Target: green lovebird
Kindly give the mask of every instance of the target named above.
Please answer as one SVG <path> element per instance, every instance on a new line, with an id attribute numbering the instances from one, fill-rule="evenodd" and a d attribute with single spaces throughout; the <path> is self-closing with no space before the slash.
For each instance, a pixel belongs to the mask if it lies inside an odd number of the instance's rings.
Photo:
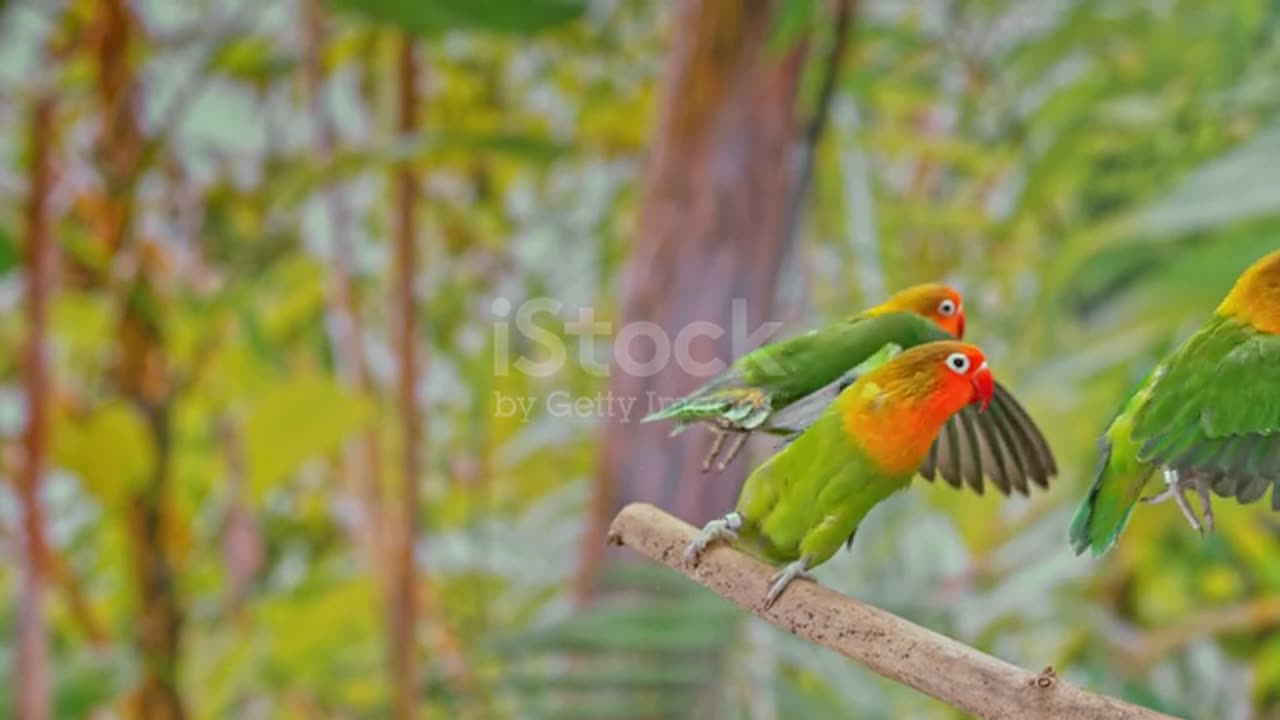
<path id="1" fill-rule="evenodd" d="M 1271 508 L 1280 509 L 1280 362 L 1280 250 L 1266 255 L 1245 271 L 1209 321 L 1152 371 L 1111 424 L 1102 439 L 1102 453 L 1094 484 L 1076 512 L 1069 531 L 1070 542 L 1078 555 L 1091 548 L 1095 556 L 1102 555 L 1116 542 L 1147 483 L 1157 469 L 1161 470 L 1167 488 L 1144 502 L 1175 501 L 1195 531 L 1212 532 L 1211 492 L 1249 504 L 1259 499 L 1272 487 Z M 1193 489 L 1199 497 L 1203 518 L 1198 519 L 1184 493 Z"/>
<path id="2" fill-rule="evenodd" d="M 712 542 L 728 539 L 744 550 L 775 565 L 786 565 L 774 576 L 764 607 L 771 605 L 791 581 L 828 560 L 853 533 L 870 509 L 892 494 L 907 487 L 931 451 L 934 441 L 950 418 L 971 404 L 980 402 L 984 411 L 993 398 L 994 382 L 983 352 L 973 345 L 953 340 L 922 344 L 905 351 L 864 374 L 847 387 L 798 438 L 753 471 L 744 484 L 735 511 L 707 524 L 685 551 L 686 562 L 696 563 L 704 549 Z"/>
<path id="3" fill-rule="evenodd" d="M 707 423 L 717 436 L 702 467 L 709 469 L 728 434 L 736 435 L 733 445 L 716 468 L 723 470 L 754 430 L 789 436 L 807 426 L 854 377 L 880 364 L 894 352 L 930 342 L 962 338 L 966 326 L 961 294 L 942 284 L 922 284 L 898 292 L 882 304 L 833 325 L 761 347 L 744 356 L 693 393 L 644 418 L 642 422 L 673 419 L 678 423 L 672 436 L 697 423 Z M 982 493 L 984 475 L 1006 496 L 1012 489 L 1027 496 L 1031 483 L 1045 488 L 1058 469 L 1049 445 L 1033 420 L 1006 388 L 996 383 L 991 411 L 980 416 L 972 410 L 961 411 L 945 428 L 923 462 L 919 472 L 930 481 L 940 475 L 954 487 L 969 486 Z"/>

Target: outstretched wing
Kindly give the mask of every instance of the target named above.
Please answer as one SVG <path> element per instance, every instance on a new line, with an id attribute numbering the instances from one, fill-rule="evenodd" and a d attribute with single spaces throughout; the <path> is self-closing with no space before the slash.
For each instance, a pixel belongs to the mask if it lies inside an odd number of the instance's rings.
<path id="1" fill-rule="evenodd" d="M 939 477 L 957 489 L 967 486 L 979 494 L 985 491 L 985 480 L 989 480 L 1004 496 L 1014 492 L 1029 496 L 1031 484 L 1047 489 L 1050 479 L 1057 474 L 1056 461 L 1046 439 L 1032 418 L 1003 385 L 997 383 L 990 406 L 981 414 L 975 406 L 967 406 L 948 421 L 935 441 L 920 474 L 931 481 Z"/>
<path id="2" fill-rule="evenodd" d="M 1154 465 L 1169 467 L 1206 478 L 1215 493 L 1247 503 L 1259 500 L 1268 488 L 1280 482 L 1280 336 L 1258 334 L 1234 320 L 1216 318 L 1174 355 L 1151 395 L 1151 401 L 1136 420 L 1132 439 L 1141 444 L 1139 458 Z M 1272 505 L 1280 509 L 1279 491 L 1273 492 Z"/>
<path id="3" fill-rule="evenodd" d="M 982 414 L 973 406 L 966 407 L 948 421 L 935 441 L 919 474 L 931 481 L 940 478 L 956 488 L 969 487 L 981 495 L 988 480 L 1005 496 L 1013 492 L 1028 496 L 1032 485 L 1047 489 L 1050 479 L 1057 474 L 1056 460 L 1039 427 L 1007 388 L 997 382 L 990 406 Z M 820 416 L 825 408 L 853 378 L 843 378 L 775 416 L 769 423 L 777 432 L 784 428 L 791 433 L 782 444 L 791 442 Z"/>

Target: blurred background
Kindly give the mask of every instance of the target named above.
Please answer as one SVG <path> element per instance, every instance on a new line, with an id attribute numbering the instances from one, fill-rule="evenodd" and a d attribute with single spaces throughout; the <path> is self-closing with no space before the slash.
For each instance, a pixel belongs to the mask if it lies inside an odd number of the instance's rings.
<path id="1" fill-rule="evenodd" d="M 782 335 L 845 316 L 915 281 L 947 280 L 966 293 L 970 334 L 1048 432 L 1063 470 L 1052 489 L 1025 500 L 983 497 L 921 482 L 872 513 L 854 545 L 817 572 L 822 582 L 1033 670 L 1051 664 L 1070 681 L 1187 718 L 1280 718 L 1280 515 L 1218 500 L 1218 532 L 1202 540 L 1170 504 L 1139 508 L 1121 544 L 1101 561 L 1073 557 L 1064 539 L 1070 514 L 1092 478 L 1098 434 L 1150 365 L 1204 320 L 1242 268 L 1280 243 L 1280 1 L 1173 0 L 301 0 L 0 0 L 0 478 L 0 715 L 27 718 L 953 718 L 959 713 L 760 622 L 664 568 L 604 551 L 603 530 L 620 504 L 643 499 L 698 524 L 729 509 L 748 468 L 772 450 L 761 442 L 719 476 L 695 471 L 710 438 L 699 428 L 669 441 L 668 426 L 636 424 L 652 399 L 689 391 L 703 379 L 625 329 L 676 333 L 698 320 L 734 330 L 690 346 L 700 361 L 727 360 L 759 343 L 762 322 L 780 322 Z"/>

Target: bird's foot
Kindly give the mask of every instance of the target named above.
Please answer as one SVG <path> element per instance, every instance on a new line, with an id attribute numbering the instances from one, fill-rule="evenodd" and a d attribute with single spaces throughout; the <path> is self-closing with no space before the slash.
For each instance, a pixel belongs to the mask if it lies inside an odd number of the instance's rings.
<path id="1" fill-rule="evenodd" d="M 738 536 L 738 530 L 743 526 L 743 518 L 741 514 L 735 511 L 727 514 L 723 517 L 707 523 L 697 536 L 686 548 L 683 554 L 684 561 L 689 564 L 696 565 L 702 553 L 710 544 L 719 540 L 736 540 Z"/>
<path id="2" fill-rule="evenodd" d="M 809 558 L 803 557 L 786 566 L 770 579 L 771 585 L 765 600 L 764 607 L 768 610 L 791 582 L 796 579 L 805 579 L 816 582 L 816 578 L 808 571 Z"/>
<path id="3" fill-rule="evenodd" d="M 1154 496 L 1143 498 L 1143 502 L 1150 504 L 1157 504 L 1173 499 L 1193 530 L 1207 535 L 1213 532 L 1214 520 L 1209 486 L 1197 475 L 1191 474 L 1184 476 L 1174 469 L 1167 468 L 1163 471 L 1168 488 Z M 1202 509 L 1202 515 L 1198 517 L 1184 493 L 1191 489 L 1197 493 Z"/>
<path id="4" fill-rule="evenodd" d="M 731 461 L 737 456 L 744 446 L 747 439 L 750 433 L 742 432 L 737 434 L 733 442 L 724 456 L 716 466 L 717 472 L 723 472 Z"/>
<path id="5" fill-rule="evenodd" d="M 705 473 L 710 470 L 715 459 L 722 448 L 727 431 L 717 428 L 712 428 L 711 431 L 715 436 L 712 445 L 704 459 L 702 465 L 702 471 Z"/>

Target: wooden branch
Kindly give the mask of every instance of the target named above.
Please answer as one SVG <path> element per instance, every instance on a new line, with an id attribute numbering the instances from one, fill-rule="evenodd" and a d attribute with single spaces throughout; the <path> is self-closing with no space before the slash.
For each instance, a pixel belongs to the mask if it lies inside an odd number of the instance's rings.
<path id="1" fill-rule="evenodd" d="M 811 582 L 795 581 L 768 611 L 762 607 L 774 569 L 723 543 L 706 550 L 696 568 L 682 561 L 683 548 L 695 537 L 696 529 L 650 505 L 635 503 L 624 508 L 613 521 L 608 537 L 610 543 L 631 548 L 678 571 L 756 615 L 803 638 L 833 650 L 890 679 L 913 688 L 961 710 L 987 720 L 1028 720 L 1036 718 L 1071 718 L 1075 720 L 1170 720 L 1170 716 L 1071 686 L 1057 678 L 1051 667 L 1036 674 Z"/>

